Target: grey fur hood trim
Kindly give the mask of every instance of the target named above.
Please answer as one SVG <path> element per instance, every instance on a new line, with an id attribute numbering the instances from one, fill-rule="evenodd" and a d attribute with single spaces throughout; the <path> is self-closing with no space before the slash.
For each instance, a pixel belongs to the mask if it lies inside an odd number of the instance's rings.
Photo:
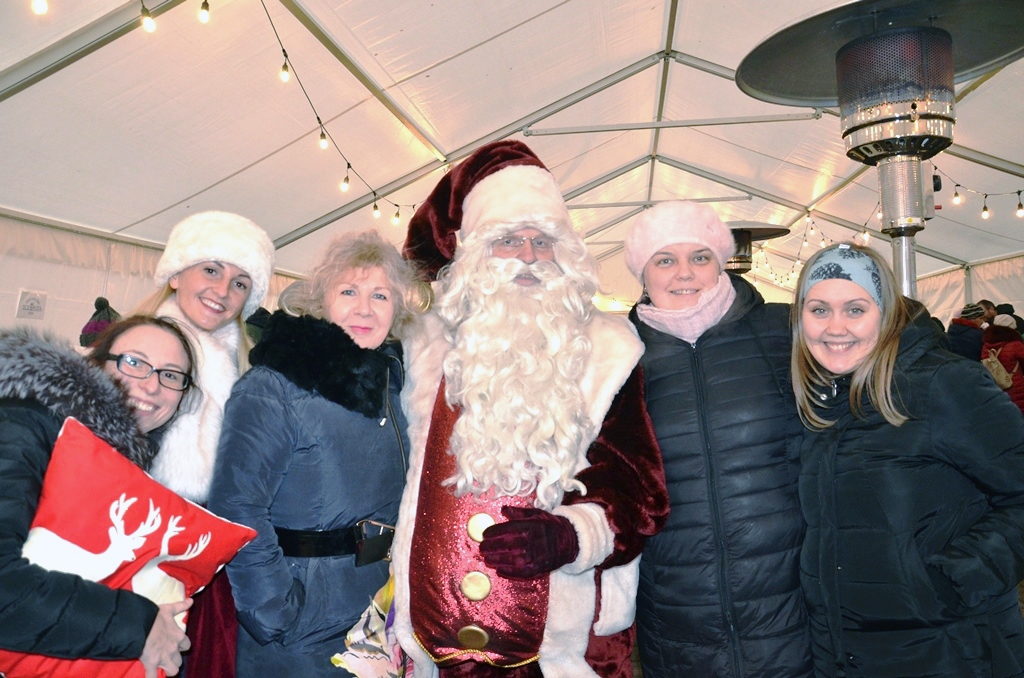
<path id="1" fill-rule="evenodd" d="M 147 470 L 155 454 L 148 438 L 138 430 L 135 416 L 127 404 L 125 392 L 99 368 L 89 363 L 74 351 L 68 343 L 46 334 L 41 335 L 30 329 L 21 327 L 0 332 L 0 398 L 34 400 L 45 407 L 61 421 L 69 417 L 74 417 L 131 461 Z"/>

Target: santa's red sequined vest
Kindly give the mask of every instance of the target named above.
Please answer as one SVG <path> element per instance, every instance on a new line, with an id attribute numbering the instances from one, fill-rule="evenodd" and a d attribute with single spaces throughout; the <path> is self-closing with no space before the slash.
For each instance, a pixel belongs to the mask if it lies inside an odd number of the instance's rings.
<path id="1" fill-rule="evenodd" d="M 448 453 L 449 439 L 461 410 L 449 408 L 444 397 L 445 384 L 442 379 L 436 398 L 425 451 L 409 565 L 410 614 L 416 641 L 441 666 L 471 660 L 503 667 L 519 666 L 537 660 L 548 610 L 549 578 L 545 576 L 527 580 L 504 579 L 485 564 L 478 550 L 482 529 L 502 519 L 501 506 L 533 506 L 534 495 L 515 497 L 494 497 L 493 491 L 482 497 L 469 494 L 455 498 L 452 486 L 442 484 L 456 472 L 455 458 Z"/>

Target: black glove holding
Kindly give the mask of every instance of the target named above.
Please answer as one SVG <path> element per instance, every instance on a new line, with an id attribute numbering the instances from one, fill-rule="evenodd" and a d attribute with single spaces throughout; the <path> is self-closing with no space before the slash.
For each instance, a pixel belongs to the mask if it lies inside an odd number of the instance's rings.
<path id="1" fill-rule="evenodd" d="M 575 560 L 579 553 L 578 537 L 572 523 L 566 518 L 539 509 L 504 506 L 501 511 L 507 522 L 494 524 L 484 531 L 480 551 L 487 566 L 492 567 L 501 577 L 526 579 L 545 574 Z"/>

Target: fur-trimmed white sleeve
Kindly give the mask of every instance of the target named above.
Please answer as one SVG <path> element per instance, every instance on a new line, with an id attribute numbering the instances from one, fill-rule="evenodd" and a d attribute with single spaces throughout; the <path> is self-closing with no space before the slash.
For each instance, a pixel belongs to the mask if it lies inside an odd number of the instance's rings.
<path id="1" fill-rule="evenodd" d="M 614 549 L 614 534 L 601 506 L 591 503 L 581 503 L 572 505 L 562 505 L 555 508 L 552 513 L 565 517 L 572 523 L 577 535 L 579 547 L 579 554 L 573 562 L 565 565 L 561 569 L 570 574 L 578 574 L 595 567 L 607 559 Z"/>

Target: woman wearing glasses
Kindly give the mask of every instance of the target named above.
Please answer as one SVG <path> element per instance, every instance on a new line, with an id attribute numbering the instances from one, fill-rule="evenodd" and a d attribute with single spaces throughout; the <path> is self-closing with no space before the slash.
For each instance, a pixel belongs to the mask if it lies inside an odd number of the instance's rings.
<path id="1" fill-rule="evenodd" d="M 212 512 L 255 529 L 259 535 L 226 567 L 238 612 L 237 675 L 241 678 L 261 676 L 339 677 L 350 675 L 331 664 L 331 655 L 345 650 L 345 635 L 389 577 L 387 558 L 405 479 L 408 442 L 399 396 L 403 378 L 400 338 L 413 319 L 415 272 L 392 246 L 373 231 L 339 237 L 329 245 L 306 285 L 279 300 L 283 309 L 271 316 L 251 357 L 253 368 L 237 383 L 228 402 L 210 499 Z"/>
<path id="2" fill-rule="evenodd" d="M 274 246 L 264 231 L 250 220 L 230 212 L 202 212 L 186 218 L 173 228 L 154 276 L 161 288 L 140 307 L 139 312 L 174 318 L 189 331 L 189 336 L 196 344 L 198 380 L 203 394 L 195 409 L 177 419 L 164 435 L 151 472 L 154 478 L 176 493 L 201 505 L 207 503 L 225 404 L 238 377 L 247 369 L 249 346 L 243 323 L 262 303 L 273 272 Z M 189 617 L 188 633 L 194 647 L 187 657 L 189 678 L 233 678 L 237 625 L 227 578 L 221 573 L 196 598 L 196 605 Z"/>
<path id="3" fill-rule="evenodd" d="M 43 338 L 24 328 L 0 332 L 0 611 L 0 647 L 8 650 L 66 658 L 141 659 L 148 677 L 155 677 L 159 668 L 175 676 L 189 642 L 172 618 L 192 605 L 190 600 L 160 606 L 130 591 L 112 589 L 70 574 L 45 570 L 20 557 L 38 503 L 44 477 L 57 436 L 66 418 L 73 417 L 145 471 L 150 467 L 159 437 L 185 402 L 199 395 L 192 387 L 194 359 L 191 347 L 178 327 L 165 319 L 136 316 L 109 326 L 100 336 L 89 357 L 84 360 L 67 344 Z"/>

